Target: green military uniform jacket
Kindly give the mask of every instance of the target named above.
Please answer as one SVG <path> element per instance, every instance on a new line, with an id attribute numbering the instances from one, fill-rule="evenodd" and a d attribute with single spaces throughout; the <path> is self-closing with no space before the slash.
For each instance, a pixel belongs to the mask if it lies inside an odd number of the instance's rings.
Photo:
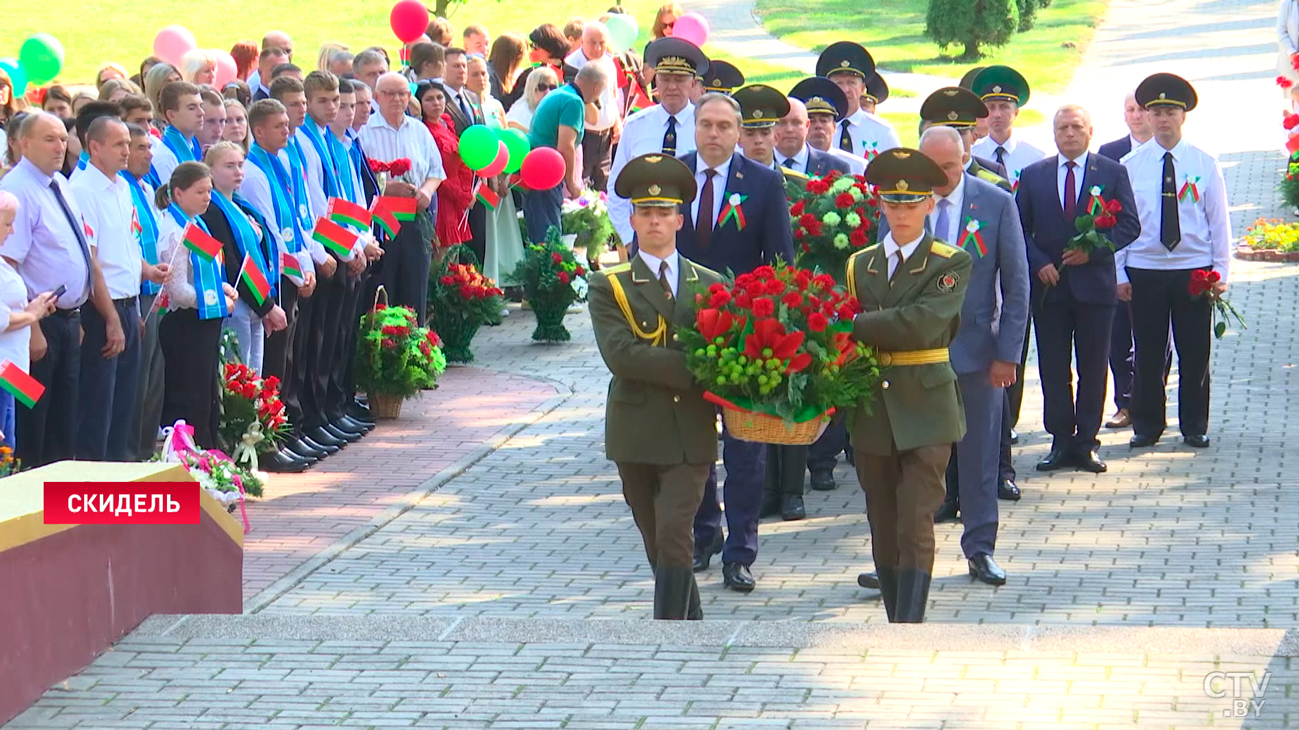
<path id="1" fill-rule="evenodd" d="M 695 293 L 723 280 L 717 273 L 679 256 L 677 298 L 669 300 L 648 264 L 638 256 L 628 263 L 598 272 L 591 277 L 588 304 L 597 345 L 612 375 L 606 403 L 605 449 L 607 458 L 616 462 L 662 465 L 711 464 L 717 459 L 716 408 L 703 399 L 703 390 L 686 367 L 685 353 L 676 335 L 677 328 L 694 326 L 696 316 Z"/>
<path id="2" fill-rule="evenodd" d="M 967 172 L 974 175 L 980 179 L 993 184 L 1005 191 L 1013 194 L 1013 189 L 1011 183 L 1003 177 L 981 166 L 978 161 L 972 159 Z"/>
<path id="3" fill-rule="evenodd" d="M 957 335 L 962 306 L 973 261 L 968 252 L 946 245 L 927 234 L 890 283 L 884 246 L 880 243 L 853 254 L 848 263 L 852 292 L 864 309 L 854 320 L 853 338 L 891 356 L 881 355 L 882 374 L 869 408 L 857 408 L 852 425 L 852 444 L 866 453 L 879 455 L 960 441 L 965 432 L 965 418 L 954 371 L 948 361 L 917 365 L 889 365 L 892 354 L 947 348 Z"/>

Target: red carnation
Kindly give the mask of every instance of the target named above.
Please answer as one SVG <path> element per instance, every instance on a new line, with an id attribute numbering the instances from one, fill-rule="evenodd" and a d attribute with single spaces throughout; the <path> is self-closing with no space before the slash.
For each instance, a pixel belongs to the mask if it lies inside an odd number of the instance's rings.
<path id="1" fill-rule="evenodd" d="M 807 325 L 808 323 L 808 328 L 814 332 L 821 332 L 825 330 L 829 323 L 827 318 L 819 312 L 815 312 L 808 316 Z"/>
<path id="2" fill-rule="evenodd" d="M 803 214 L 798 221 L 799 225 L 805 228 L 810 229 L 813 225 L 817 223 L 817 219 L 812 214 Z"/>
<path id="3" fill-rule="evenodd" d="M 878 207 L 878 202 L 873 196 L 867 200 L 867 204 L 871 207 Z"/>
<path id="4" fill-rule="evenodd" d="M 1295 53 L 1297 54 L 1292 54 L 1291 60 L 1292 66 L 1295 70 L 1299 70 L 1299 53 Z"/>
<path id="5" fill-rule="evenodd" d="M 769 265 L 764 265 L 756 268 L 753 273 L 756 278 L 766 281 L 775 278 L 775 271 L 773 267 Z"/>
<path id="6" fill-rule="evenodd" d="M 851 246 L 859 248 L 865 246 L 868 242 L 867 236 L 863 230 L 860 228 L 849 233 L 849 239 Z"/>
<path id="7" fill-rule="evenodd" d="M 805 206 L 804 202 L 800 200 L 790 207 L 790 217 L 797 218 L 803 214 L 805 209 Z"/>
<path id="8" fill-rule="evenodd" d="M 793 308 L 800 307 L 803 303 L 803 298 L 797 291 L 790 291 L 783 296 L 781 301 L 788 307 Z"/>
<path id="9" fill-rule="evenodd" d="M 411 169 L 411 161 L 407 158 L 399 158 L 389 163 L 389 171 L 394 175 L 399 176 L 403 175 Z"/>
<path id="10" fill-rule="evenodd" d="M 804 269 L 800 269 L 794 276 L 794 282 L 800 290 L 805 290 L 812 280 L 812 274 L 808 271 Z"/>
<path id="11" fill-rule="evenodd" d="M 839 194 L 835 198 L 835 205 L 840 208 L 851 208 L 855 201 L 849 193 L 844 192 Z"/>
<path id="12" fill-rule="evenodd" d="M 746 293 L 741 293 L 735 296 L 734 301 L 737 307 L 744 309 L 751 309 L 753 299 Z"/>
<path id="13" fill-rule="evenodd" d="M 396 343 L 393 339 L 385 338 L 381 340 L 381 345 L 383 348 L 390 349 L 396 347 Z"/>
<path id="14" fill-rule="evenodd" d="M 794 238 L 800 241 L 806 237 L 807 233 L 803 228 L 798 228 L 794 233 Z M 806 244 L 804 244 L 805 251 L 807 248 Z"/>
<path id="15" fill-rule="evenodd" d="M 388 163 L 371 158 L 369 161 L 369 167 L 374 174 L 389 172 L 390 168 Z"/>
<path id="16" fill-rule="evenodd" d="M 561 254 L 557 252 L 552 253 L 552 258 L 553 262 L 558 264 L 563 262 L 563 258 Z"/>
<path id="17" fill-rule="evenodd" d="M 575 268 L 574 274 L 579 277 L 585 276 L 586 272 L 584 268 L 579 265 Z"/>
<path id="18" fill-rule="evenodd" d="M 460 289 L 460 294 L 461 298 L 467 301 L 473 298 L 473 290 L 466 288 Z"/>
<path id="19" fill-rule="evenodd" d="M 816 286 L 824 291 L 832 291 L 835 284 L 833 277 L 828 274 L 819 274 L 814 277 L 813 282 Z"/>
<path id="20" fill-rule="evenodd" d="M 1276 79 L 1276 84 L 1283 89 L 1288 89 L 1293 86 L 1293 82 L 1285 76 L 1278 76 Z"/>
<path id="21" fill-rule="evenodd" d="M 841 304 L 837 311 L 837 317 L 841 320 L 847 321 L 852 319 L 856 313 L 853 308 L 853 307 L 848 304 Z"/>
<path id="22" fill-rule="evenodd" d="M 724 290 L 715 292 L 710 296 L 708 306 L 712 308 L 718 308 L 726 305 L 731 299 L 729 292 Z"/>
<path id="23" fill-rule="evenodd" d="M 558 279 L 561 284 L 566 285 L 570 283 L 570 279 L 568 273 L 564 271 L 561 271 L 556 274 Z"/>
<path id="24" fill-rule="evenodd" d="M 763 318 L 773 316 L 775 309 L 774 301 L 764 297 L 753 300 L 752 309 L 755 316 Z"/>

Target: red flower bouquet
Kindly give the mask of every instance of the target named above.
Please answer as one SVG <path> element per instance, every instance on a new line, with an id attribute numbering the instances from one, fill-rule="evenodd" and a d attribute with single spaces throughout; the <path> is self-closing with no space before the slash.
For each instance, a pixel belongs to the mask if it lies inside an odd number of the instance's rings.
<path id="1" fill-rule="evenodd" d="M 862 176 L 844 176 L 836 171 L 824 178 L 811 178 L 800 186 L 797 182 L 787 183 L 786 190 L 791 203 L 790 214 L 795 241 L 796 265 L 820 273 L 827 273 L 840 282 L 845 275 L 847 259 L 852 253 L 873 243 L 878 226 L 879 210 L 876 198 Z"/>
<path id="2" fill-rule="evenodd" d="M 483 324 L 500 323 L 500 314 L 504 306 L 503 292 L 494 281 L 481 274 L 472 263 L 457 263 L 457 255 L 462 251 L 467 251 L 467 247 L 457 246 L 435 266 L 430 276 L 428 300 L 429 315 L 432 325 L 444 340 L 444 353 L 449 363 L 469 363 L 474 359 L 470 346 L 472 339 Z"/>
<path id="3" fill-rule="evenodd" d="M 234 456 L 236 462 L 256 466 L 256 454 L 274 452 L 290 427 L 288 419 L 279 395 L 279 380 L 275 377 L 259 378 L 252 368 L 236 362 L 224 364 L 221 387 L 219 434 L 224 445 Z"/>
<path id="4" fill-rule="evenodd" d="M 1117 214 L 1122 211 L 1122 204 L 1116 199 L 1106 200 L 1101 196 L 1102 190 L 1100 186 L 1093 186 L 1090 191 L 1090 200 L 1087 213 L 1075 216 L 1075 227 L 1079 234 L 1070 240 L 1066 250 L 1079 250 L 1089 255 L 1098 248 L 1114 250 L 1113 242 L 1103 233 L 1117 225 Z"/>
<path id="5" fill-rule="evenodd" d="M 1213 330 L 1216 338 L 1221 339 L 1226 333 L 1229 319 L 1234 318 L 1244 330 L 1248 327 L 1239 313 L 1230 302 L 1219 293 L 1214 291 L 1214 285 L 1221 281 L 1221 277 L 1216 271 L 1197 269 L 1191 271 L 1191 278 L 1188 284 L 1188 293 L 1193 298 L 1208 298 L 1213 308 Z"/>
<path id="6" fill-rule="evenodd" d="M 379 418 L 395 418 L 399 416 L 402 401 L 416 394 L 422 389 L 434 387 L 446 364 L 437 334 L 426 328 L 418 326 L 415 311 L 408 307 L 387 307 L 385 289 L 381 286 L 376 294 L 375 307 L 361 317 L 354 371 L 357 385 L 366 392 L 372 410 Z"/>
<path id="7" fill-rule="evenodd" d="M 880 373 L 872 349 L 851 339 L 852 318 L 862 310 L 859 303 L 838 286 L 830 275 L 781 265 L 760 267 L 751 273 L 739 275 L 732 284 L 714 284 L 709 290 L 695 294 L 699 308 L 695 326 L 678 334 L 687 350 L 687 365 L 707 390 L 706 397 L 723 407 L 727 426 L 738 438 L 771 443 L 808 444 L 820 436 L 835 409 L 858 406 L 869 394 Z"/>

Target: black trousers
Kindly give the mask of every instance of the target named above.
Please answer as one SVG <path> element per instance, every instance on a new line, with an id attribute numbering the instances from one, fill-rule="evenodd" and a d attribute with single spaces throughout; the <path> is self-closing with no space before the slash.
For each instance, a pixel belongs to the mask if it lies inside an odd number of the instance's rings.
<path id="1" fill-rule="evenodd" d="M 1212 308 L 1208 298 L 1192 298 L 1188 292 L 1191 270 L 1172 270 L 1168 271 L 1127 268 L 1132 288 L 1131 304 L 1134 342 L 1136 351 L 1133 400 L 1131 411 L 1134 434 L 1159 437 L 1167 426 L 1165 390 L 1163 386 L 1170 324 L 1179 367 L 1178 402 L 1180 429 L 1183 436 L 1207 434 L 1210 391 L 1209 361 L 1211 344 Z"/>
<path id="2" fill-rule="evenodd" d="M 325 418 L 330 421 L 335 421 L 342 417 L 354 391 L 351 384 L 352 364 L 355 358 L 356 335 L 358 328 L 360 296 L 366 271 L 358 275 L 345 273 L 341 281 L 342 289 L 339 312 L 336 318 L 337 339 L 335 345 L 334 364 L 330 371 L 325 394 Z"/>
<path id="3" fill-rule="evenodd" d="M 1109 362 L 1114 384 L 1113 400 L 1117 409 L 1129 409 L 1134 398 L 1134 392 L 1137 386 L 1134 376 L 1135 362 L 1135 350 L 1133 341 L 1131 308 L 1129 302 L 1119 301 L 1116 308 L 1111 333 L 1110 355 Z M 1164 386 L 1170 373 L 1172 357 L 1172 336 L 1167 341 L 1165 353 Z"/>
<path id="4" fill-rule="evenodd" d="M 46 388 L 43 397 L 30 409 L 20 403 L 16 406 L 16 424 L 17 455 L 28 468 L 74 458 L 79 395 L 80 361 L 80 316 L 74 311 L 60 310 L 39 322 L 48 346 L 46 356 L 31 363 L 30 374 Z"/>
<path id="5" fill-rule="evenodd" d="M 82 308 L 81 321 L 84 337 L 81 345 L 78 418 L 76 457 L 81 460 L 129 462 L 136 460 L 138 443 L 136 417 L 142 348 L 137 300 L 114 302 L 114 307 L 124 333 L 125 349 L 112 359 L 105 359 L 101 353 L 107 339 L 106 324 L 101 314 L 89 303 Z"/>
<path id="6" fill-rule="evenodd" d="M 311 408 L 305 414 L 304 426 L 311 429 L 325 424 L 328 401 L 328 389 L 330 378 L 339 365 L 338 343 L 341 335 L 341 315 L 346 293 L 346 263 L 339 261 L 332 277 L 318 277 L 318 285 L 314 294 L 311 320 L 307 323 L 306 360 L 303 388 L 308 396 L 305 400 L 304 409 L 308 404 Z"/>
<path id="7" fill-rule="evenodd" d="M 301 423 L 301 411 L 294 389 L 289 365 L 293 341 L 298 323 L 298 287 L 286 277 L 281 277 L 279 288 L 279 303 L 286 315 L 287 327 L 266 337 L 263 362 L 263 376 L 276 376 L 280 381 L 280 395 L 291 425 L 296 428 Z"/>
<path id="8" fill-rule="evenodd" d="M 846 427 L 846 414 L 842 411 L 837 413 L 824 433 L 807 450 L 807 468 L 811 474 L 823 473 L 827 474 L 832 473 L 837 463 L 837 457 L 840 452 L 844 451 L 848 444 L 848 437 Z"/>
<path id="9" fill-rule="evenodd" d="M 804 496 L 806 467 L 810 447 L 768 444 L 767 449 L 764 482 L 764 501 L 787 496 Z"/>
<path id="10" fill-rule="evenodd" d="M 613 150 L 612 137 L 612 128 L 604 130 L 598 131 L 587 130 L 584 134 L 582 141 L 582 178 L 586 185 L 596 190 L 606 190 L 611 167 L 611 162 Z"/>
<path id="11" fill-rule="evenodd" d="M 299 435 L 306 429 L 318 425 L 312 418 L 317 411 L 312 392 L 307 384 L 309 371 L 316 354 L 311 345 L 311 323 L 321 299 L 321 283 L 318 275 L 316 287 L 311 297 L 298 297 L 298 320 L 290 346 L 287 369 L 289 376 L 290 401 L 284 402 L 295 433 Z"/>
<path id="12" fill-rule="evenodd" d="M 1061 300 L 1046 301 L 1035 309 L 1038 364 L 1044 403 L 1044 426 L 1054 439 L 1053 448 L 1076 454 L 1083 454 L 1096 450 L 1100 444 L 1097 438 L 1104 412 L 1114 306 L 1079 302 L 1067 296 Z M 1071 360 L 1077 358 L 1077 393 L 1075 398 Z"/>
<path id="13" fill-rule="evenodd" d="M 422 238 L 417 223 L 411 222 L 403 225 L 395 238 L 389 239 L 383 246 L 385 252 L 383 258 L 382 281 L 392 306 L 410 306 L 417 314 L 419 324 L 423 325 L 426 321 L 428 278 L 431 265 L 431 248 Z"/>
<path id="14" fill-rule="evenodd" d="M 182 418 L 194 428 L 195 442 L 203 449 L 218 448 L 219 390 L 218 376 L 219 362 L 219 349 L 223 319 L 199 319 L 197 309 L 184 308 L 166 313 L 159 325 L 159 337 L 166 364 L 163 421 L 170 424 Z"/>
<path id="15" fill-rule="evenodd" d="M 468 212 L 468 223 L 470 228 L 471 236 L 465 243 L 473 252 L 477 258 L 477 266 L 480 271 L 485 260 L 487 223 L 487 209 L 483 204 L 475 202 Z"/>

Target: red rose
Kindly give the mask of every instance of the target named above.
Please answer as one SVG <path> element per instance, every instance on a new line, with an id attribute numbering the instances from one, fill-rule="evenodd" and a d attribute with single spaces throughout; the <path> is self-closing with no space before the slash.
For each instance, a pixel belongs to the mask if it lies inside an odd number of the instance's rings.
<path id="1" fill-rule="evenodd" d="M 467 301 L 473 298 L 473 290 L 465 288 L 460 290 L 460 294 L 461 298 Z"/>
<path id="2" fill-rule="evenodd" d="M 1292 66 L 1295 70 L 1299 70 L 1299 53 L 1295 53 L 1297 54 L 1293 54 L 1291 60 Z"/>
<path id="3" fill-rule="evenodd" d="M 800 307 L 803 303 L 802 295 L 795 291 L 790 291 L 783 296 L 781 301 L 788 307 L 793 308 Z"/>
<path id="4" fill-rule="evenodd" d="M 280 379 L 276 376 L 271 375 L 263 380 L 263 390 L 277 392 L 280 384 Z"/>
<path id="5" fill-rule="evenodd" d="M 1284 76 L 1278 76 L 1276 79 L 1276 84 L 1283 89 L 1288 89 L 1293 86 L 1293 82 Z"/>
<path id="6" fill-rule="evenodd" d="M 1117 222 L 1117 218 L 1107 213 L 1094 217 L 1093 222 L 1096 228 L 1100 230 L 1107 230 L 1113 228 Z"/>
<path id="7" fill-rule="evenodd" d="M 855 201 L 849 193 L 844 192 L 837 195 L 834 201 L 837 208 L 851 208 Z"/>
<path id="8" fill-rule="evenodd" d="M 1207 271 L 1197 269 L 1192 271 L 1190 277 L 1193 282 L 1202 282 L 1206 281 L 1207 277 Z"/>
<path id="9" fill-rule="evenodd" d="M 1207 273 L 1206 280 L 1209 284 L 1217 283 L 1222 279 L 1219 273 L 1215 271 L 1211 271 Z"/>
<path id="10" fill-rule="evenodd" d="M 818 312 L 814 312 L 808 316 L 807 324 L 809 329 L 814 332 L 821 332 L 825 330 L 829 323 L 827 318 L 822 314 Z"/>
<path id="11" fill-rule="evenodd" d="M 731 295 L 723 289 L 724 290 L 715 292 L 710 296 L 708 306 L 711 308 L 718 308 L 726 305 L 731 299 Z"/>
<path id="12" fill-rule="evenodd" d="M 556 274 L 558 279 L 561 284 L 566 285 L 570 283 L 570 279 L 568 273 L 563 271 L 561 271 Z"/>
<path id="13" fill-rule="evenodd" d="M 1104 203 L 1105 212 L 1112 214 L 1116 214 L 1122 211 L 1123 209 L 1121 202 L 1117 199 L 1113 199 Z"/>
<path id="14" fill-rule="evenodd" d="M 770 317 L 774 314 L 775 306 L 773 301 L 767 298 L 758 298 L 753 301 L 752 310 L 756 317 Z"/>

